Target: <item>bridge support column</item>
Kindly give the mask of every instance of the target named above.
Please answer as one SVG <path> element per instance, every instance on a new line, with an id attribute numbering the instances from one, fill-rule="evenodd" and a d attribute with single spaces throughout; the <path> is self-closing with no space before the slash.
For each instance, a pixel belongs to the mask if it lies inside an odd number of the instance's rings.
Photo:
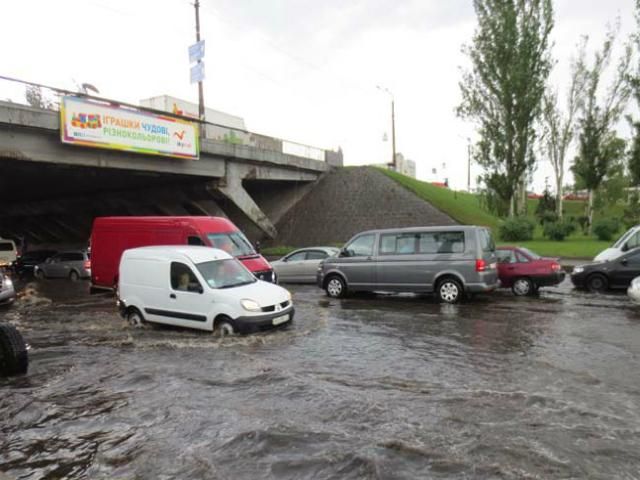
<path id="1" fill-rule="evenodd" d="M 230 200 L 252 221 L 265 233 L 272 239 L 277 235 L 277 230 L 271 221 L 255 202 L 243 187 L 242 180 L 249 174 L 249 169 L 227 161 L 226 164 L 226 176 L 215 185 L 216 190 L 221 193 Z"/>

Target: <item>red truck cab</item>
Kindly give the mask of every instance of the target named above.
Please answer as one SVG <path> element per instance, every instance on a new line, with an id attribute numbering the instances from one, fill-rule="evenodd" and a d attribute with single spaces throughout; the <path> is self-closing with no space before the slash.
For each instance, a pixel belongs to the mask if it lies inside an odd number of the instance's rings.
<path id="1" fill-rule="evenodd" d="M 121 257 L 125 250 L 137 247 L 160 245 L 201 245 L 222 249 L 235 257 L 259 279 L 272 282 L 276 281 L 275 275 L 271 266 L 254 248 L 242 232 L 228 219 L 221 217 L 192 216 L 188 217 L 99 217 L 94 220 L 90 241 L 91 257 L 91 290 L 116 288 L 118 280 L 118 270 Z"/>

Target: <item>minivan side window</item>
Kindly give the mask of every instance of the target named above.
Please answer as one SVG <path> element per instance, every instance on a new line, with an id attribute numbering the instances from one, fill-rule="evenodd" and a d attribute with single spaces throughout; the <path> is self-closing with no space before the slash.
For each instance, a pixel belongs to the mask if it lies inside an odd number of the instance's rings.
<path id="1" fill-rule="evenodd" d="M 416 254 L 416 242 L 417 234 L 413 233 L 408 234 L 382 234 L 380 238 L 380 255 L 391 255 Z"/>
<path id="2" fill-rule="evenodd" d="M 173 290 L 195 292 L 202 293 L 202 288 L 197 278 L 188 266 L 182 263 L 172 261 L 170 270 L 171 286 Z"/>
<path id="3" fill-rule="evenodd" d="M 465 252 L 465 236 L 464 232 L 425 232 L 419 234 L 419 253 L 437 254 L 438 253 L 442 254 L 461 253 Z"/>
<path id="4" fill-rule="evenodd" d="M 375 238 L 375 234 L 366 234 L 358 237 L 345 247 L 345 249 L 350 257 L 367 256 L 372 256 L 373 254 Z"/>

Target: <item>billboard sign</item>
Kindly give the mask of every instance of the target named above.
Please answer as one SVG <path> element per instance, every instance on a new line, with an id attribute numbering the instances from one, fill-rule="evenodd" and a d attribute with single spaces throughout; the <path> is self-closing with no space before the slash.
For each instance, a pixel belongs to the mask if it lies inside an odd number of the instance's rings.
<path id="1" fill-rule="evenodd" d="M 61 139 L 63 143 L 91 147 L 189 159 L 199 159 L 199 138 L 197 125 L 189 121 L 163 115 L 129 109 L 72 96 L 62 97 L 60 112 Z"/>

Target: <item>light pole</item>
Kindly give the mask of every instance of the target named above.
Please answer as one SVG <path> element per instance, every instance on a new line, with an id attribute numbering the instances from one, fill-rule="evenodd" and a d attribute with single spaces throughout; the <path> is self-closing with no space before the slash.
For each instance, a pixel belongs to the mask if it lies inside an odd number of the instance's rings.
<path id="1" fill-rule="evenodd" d="M 377 85 L 376 88 L 390 95 L 391 99 L 391 112 L 392 146 L 392 160 L 391 165 L 394 171 L 397 170 L 396 165 L 396 147 L 395 124 L 395 107 L 394 96 L 392 92 L 388 88 Z"/>

